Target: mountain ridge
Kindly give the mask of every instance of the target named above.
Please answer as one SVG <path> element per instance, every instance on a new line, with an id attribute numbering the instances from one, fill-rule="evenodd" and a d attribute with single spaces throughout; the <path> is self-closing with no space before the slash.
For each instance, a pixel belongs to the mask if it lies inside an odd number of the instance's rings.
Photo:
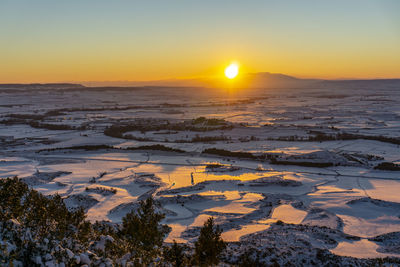
<path id="1" fill-rule="evenodd" d="M 400 78 L 366 79 L 326 79 L 304 78 L 300 78 L 280 73 L 261 72 L 249 73 L 243 74 L 239 77 L 234 87 L 247 88 L 291 88 L 304 87 L 333 86 L 337 85 L 354 87 L 359 86 L 366 86 L 388 84 L 400 84 Z M 176 78 L 174 79 L 169 79 L 142 81 L 87 81 L 76 83 L 6 83 L 0 84 L 0 89 L 75 89 L 107 87 L 123 88 L 138 87 L 186 87 L 190 88 L 197 87 L 226 87 L 227 81 L 223 79 L 211 78 L 200 78 L 180 79 Z"/>

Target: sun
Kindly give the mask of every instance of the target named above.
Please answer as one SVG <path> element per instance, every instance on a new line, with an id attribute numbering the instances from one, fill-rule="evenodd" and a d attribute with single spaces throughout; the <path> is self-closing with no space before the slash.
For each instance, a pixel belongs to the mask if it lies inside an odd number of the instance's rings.
<path id="1" fill-rule="evenodd" d="M 225 72 L 225 76 L 229 79 L 232 79 L 236 77 L 238 75 L 239 71 L 239 66 L 235 63 L 230 64 L 227 68 L 226 66 Z"/>

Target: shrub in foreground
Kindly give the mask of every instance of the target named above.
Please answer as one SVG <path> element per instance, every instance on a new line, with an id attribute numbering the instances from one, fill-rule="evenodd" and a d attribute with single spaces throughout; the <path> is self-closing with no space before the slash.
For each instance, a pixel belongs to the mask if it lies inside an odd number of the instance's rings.
<path id="1" fill-rule="evenodd" d="M 220 237 L 222 231 L 215 226 L 212 217 L 206 222 L 200 232 L 200 236 L 195 245 L 195 252 L 188 246 L 181 245 L 174 242 L 171 246 L 164 243 L 164 239 L 170 228 L 166 225 L 161 224 L 164 214 L 157 212 L 156 201 L 151 197 L 146 200 L 139 202 L 139 208 L 128 213 L 123 219 L 122 225 L 109 222 L 99 222 L 93 223 L 86 221 L 83 209 L 69 211 L 59 195 L 45 196 L 29 187 L 16 177 L 11 179 L 0 179 L 0 266 L 150 266 L 187 266 L 191 263 L 202 266 L 218 264 L 220 255 L 225 248 L 225 244 Z"/>
<path id="2" fill-rule="evenodd" d="M 221 253 L 225 250 L 226 246 L 225 242 L 221 239 L 221 235 L 222 231 L 219 227 L 214 225 L 214 220 L 211 216 L 205 223 L 203 227 L 200 232 L 200 235 L 198 239 L 195 243 L 195 252 L 193 262 L 201 266 L 208 266 L 217 265 L 219 262 Z"/>

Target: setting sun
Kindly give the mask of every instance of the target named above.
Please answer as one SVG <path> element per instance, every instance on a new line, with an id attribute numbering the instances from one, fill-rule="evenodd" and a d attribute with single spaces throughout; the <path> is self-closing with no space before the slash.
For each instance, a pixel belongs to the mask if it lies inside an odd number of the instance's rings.
<path id="1" fill-rule="evenodd" d="M 238 75 L 239 69 L 238 65 L 235 63 L 233 63 L 229 65 L 225 70 L 225 76 L 230 79 L 232 79 L 236 77 Z"/>

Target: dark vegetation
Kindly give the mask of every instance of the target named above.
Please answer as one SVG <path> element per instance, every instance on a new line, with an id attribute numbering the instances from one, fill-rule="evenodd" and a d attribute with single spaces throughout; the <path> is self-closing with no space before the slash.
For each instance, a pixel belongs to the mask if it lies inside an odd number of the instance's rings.
<path id="1" fill-rule="evenodd" d="M 203 142 L 205 143 L 210 142 L 223 141 L 227 141 L 231 140 L 231 138 L 223 135 L 217 136 L 201 136 L 197 134 L 196 136 L 190 139 L 185 139 L 171 140 L 171 141 L 167 138 L 165 138 L 163 142 L 182 143 L 192 143 Z M 157 142 L 156 140 L 146 137 L 140 137 L 130 134 L 125 134 L 120 138 L 126 139 L 139 141 L 144 142 Z M 155 133 L 153 134 L 157 134 L 159 133 Z"/>
<path id="2" fill-rule="evenodd" d="M 114 188 L 99 187 L 101 186 L 97 187 L 86 187 L 85 190 L 87 192 L 91 192 L 100 194 L 105 195 L 112 195 L 117 193 L 117 190 Z"/>
<path id="3" fill-rule="evenodd" d="M 150 138 L 146 137 L 141 137 L 135 136 L 131 134 L 122 134 L 124 135 L 120 135 L 122 136 L 117 138 L 120 138 L 132 140 L 143 142 L 151 142 L 155 141 Z"/>
<path id="4" fill-rule="evenodd" d="M 210 118 L 203 117 L 199 117 L 197 118 L 192 120 L 192 124 L 196 124 L 195 125 L 199 124 L 209 126 L 217 126 L 226 125 L 227 123 L 224 119 Z"/>
<path id="5" fill-rule="evenodd" d="M 87 246 L 91 233 L 91 224 L 83 219 L 85 216 L 82 208 L 74 212 L 68 211 L 60 196 L 56 195 L 51 197 L 46 197 L 34 190 L 29 189 L 27 185 L 16 178 L 11 179 L 0 179 L 0 234 L 2 242 L 6 242 L 0 253 L 0 260 L 1 264 L 9 263 L 15 260 L 22 262 L 24 266 L 36 266 L 35 256 L 43 252 L 43 246 L 47 245 L 49 251 L 54 250 L 56 246 L 63 245 L 74 240 L 79 240 L 82 247 Z M 7 252 L 7 243 L 10 244 L 11 251 Z M 25 236 L 29 231 L 29 237 Z"/>
<path id="6" fill-rule="evenodd" d="M 8 125 L 12 125 L 25 124 L 30 126 L 34 128 L 46 129 L 51 130 L 87 130 L 86 126 L 80 125 L 82 126 L 74 126 L 66 124 L 55 124 L 45 123 L 33 120 L 25 119 L 18 119 L 14 118 L 12 119 L 2 120 L 1 119 L 0 124 Z"/>
<path id="7" fill-rule="evenodd" d="M 218 264 L 221 254 L 226 246 L 221 237 L 221 229 L 215 226 L 212 217 L 202 227 L 194 249 L 188 246 L 180 245 L 175 242 L 171 246 L 162 242 L 170 230 L 168 226 L 160 223 L 165 216 L 157 211 L 158 206 L 155 200 L 151 197 L 140 202 L 138 210 L 133 210 L 124 217 L 122 224 L 116 224 L 105 222 L 92 223 L 85 220 L 84 210 L 69 211 L 59 195 L 45 196 L 32 189 L 16 178 L 0 179 L 0 266 L 12 266 L 16 265 L 29 266 L 51 265 L 62 263 L 66 266 L 78 266 L 86 264 L 90 266 L 112 265 L 146 266 L 150 265 L 171 266 L 186 266 L 191 265 L 208 266 L 212 264 Z"/>
<path id="8" fill-rule="evenodd" d="M 125 149 L 128 150 L 155 150 L 160 151 L 173 152 L 180 153 L 184 153 L 186 152 L 180 149 L 173 148 L 158 144 L 154 145 L 149 145 L 134 147 L 129 147 Z"/>
<path id="9" fill-rule="evenodd" d="M 119 237 L 126 240 L 127 249 L 130 251 L 135 251 L 136 257 L 148 263 L 152 262 L 161 252 L 159 250 L 162 246 L 164 238 L 171 229 L 166 225 L 161 225 L 160 222 L 165 217 L 163 214 L 156 212 L 154 198 L 149 198 L 145 201 L 141 201 L 139 209 L 136 211 L 132 211 L 123 218 L 122 228 L 118 234 Z"/>
<path id="10" fill-rule="evenodd" d="M 207 171 L 215 172 L 226 171 L 231 171 L 229 172 L 240 170 L 240 167 L 229 165 L 223 165 L 219 163 L 210 163 L 205 166 L 205 167 Z"/>
<path id="11" fill-rule="evenodd" d="M 66 124 L 54 124 L 44 123 L 33 121 L 31 121 L 27 124 L 34 128 L 46 129 L 51 130 L 84 130 L 87 128 L 84 126 L 73 126 Z"/>
<path id="12" fill-rule="evenodd" d="M 7 115 L 8 117 L 17 119 L 26 120 L 42 120 L 48 117 L 65 115 L 65 113 L 58 110 L 53 110 L 42 114 L 11 114 Z"/>
<path id="13" fill-rule="evenodd" d="M 46 119 L 50 117 L 65 115 L 65 113 L 61 110 L 52 110 L 41 114 L 11 114 L 7 115 L 8 119 L 0 120 L 0 124 L 9 125 L 25 124 L 30 126 L 34 128 L 46 129 L 51 130 L 84 130 L 88 127 L 82 125 L 80 126 L 74 126 L 66 124 L 54 124 L 42 122 Z"/>
<path id="14" fill-rule="evenodd" d="M 170 247 L 166 247 L 164 251 L 164 257 L 166 261 L 171 263 L 174 267 L 186 266 L 188 265 L 190 261 L 190 257 L 184 252 L 188 250 L 188 247 L 184 245 L 179 245 L 174 239 L 172 246 Z"/>
<path id="15" fill-rule="evenodd" d="M 140 119 L 130 123 L 124 123 L 112 125 L 104 130 L 104 134 L 111 137 L 127 139 L 139 141 L 152 141 L 150 138 L 134 136 L 135 135 L 125 133 L 132 131 L 140 131 L 141 133 L 145 133 L 149 131 L 158 131 L 165 130 L 171 132 L 188 131 L 202 132 L 220 130 L 228 130 L 233 128 L 233 125 L 222 119 L 200 117 L 195 119 L 186 121 L 172 123 L 167 120 L 162 120 Z M 86 125 L 75 126 L 67 124 L 43 122 L 48 118 L 57 116 L 61 116 L 73 111 L 90 111 L 115 110 L 122 110 L 134 108 L 135 107 L 116 107 L 114 108 L 111 107 L 107 108 L 77 109 L 61 109 L 53 110 L 40 114 L 12 114 L 6 115 L 7 119 L 0 120 L 0 124 L 11 125 L 25 124 L 35 128 L 54 130 L 86 130 L 90 127 Z M 174 142 L 181 143 L 209 142 L 222 141 L 227 141 L 231 139 L 225 135 L 215 136 L 203 136 L 197 135 L 189 140 L 177 140 Z"/>
<path id="16" fill-rule="evenodd" d="M 217 265 L 220 261 L 219 257 L 222 252 L 226 249 L 226 245 L 221 238 L 222 231 L 219 226 L 215 227 L 213 218 L 211 216 L 204 224 L 203 228 L 201 228 L 199 237 L 195 244 L 194 262 L 200 266 L 208 266 Z"/>
<path id="17" fill-rule="evenodd" d="M 221 149 L 215 148 L 207 148 L 202 151 L 202 153 L 216 155 L 224 157 L 233 158 L 248 159 L 264 161 L 265 160 L 270 160 L 271 162 L 275 161 L 275 163 L 278 156 L 279 155 L 270 153 L 265 153 L 258 155 L 253 154 L 249 152 L 245 152 L 239 151 L 238 152 Z"/>
<path id="18" fill-rule="evenodd" d="M 239 258 L 239 266 L 244 267 L 255 267 L 253 266 L 261 267 L 268 266 L 268 265 L 261 261 L 260 253 L 254 249 L 250 248 L 252 249 L 247 249 Z M 279 264 L 276 264 L 275 266 L 279 266 Z M 274 266 L 274 265 L 270 265 L 270 266 Z"/>
<path id="19" fill-rule="evenodd" d="M 217 136 L 203 136 L 197 135 L 190 140 L 178 140 L 174 142 L 181 143 L 189 143 L 204 142 L 208 142 L 223 141 L 227 141 L 231 138 L 223 135 Z"/>
<path id="20" fill-rule="evenodd" d="M 262 156 L 258 156 L 251 154 L 253 153 L 245 152 L 234 152 L 222 149 L 213 148 L 209 148 L 202 151 L 202 153 L 206 154 L 210 154 L 222 156 L 227 157 L 241 158 L 254 159 L 263 159 L 266 157 Z"/>
<path id="21" fill-rule="evenodd" d="M 400 164 L 398 164 L 390 162 L 383 162 L 374 167 L 374 169 L 383 170 L 396 171 L 400 171 Z"/>
<path id="22" fill-rule="evenodd" d="M 219 163 L 211 163 L 207 164 L 205 168 L 210 169 L 216 168 L 220 168 L 224 166 L 225 165 L 223 165 Z"/>
<path id="23" fill-rule="evenodd" d="M 113 147 L 108 145 L 104 145 L 103 144 L 99 145 L 85 145 L 66 147 L 56 148 L 52 148 L 39 150 L 36 152 L 41 152 L 48 151 L 46 152 L 61 150 L 78 150 L 93 151 L 105 149 L 116 149 Z"/>
<path id="24" fill-rule="evenodd" d="M 109 127 L 104 130 L 104 134 L 112 137 L 129 139 L 134 137 L 129 135 L 125 135 L 126 132 L 137 131 L 144 133 L 151 131 L 189 131 L 202 132 L 218 130 L 225 130 L 232 129 L 233 125 L 223 120 L 215 119 L 206 119 L 202 117 L 189 121 L 185 121 L 172 123 L 167 120 L 163 121 L 157 120 L 145 120 L 143 119 L 134 121 L 134 122 L 122 124 L 115 124 Z"/>
<path id="25" fill-rule="evenodd" d="M 52 266 L 59 264 L 67 266 L 216 266 L 221 262 L 235 266 L 277 266 L 286 260 L 290 259 L 291 254 L 304 249 L 309 252 L 308 258 L 303 258 L 303 264 L 318 266 L 382 266 L 386 264 L 399 265 L 399 260 L 395 258 L 373 259 L 358 259 L 334 255 L 326 249 L 294 247 L 289 246 L 284 250 L 280 250 L 272 245 L 264 244 L 260 247 L 256 240 L 253 246 L 247 241 L 237 244 L 246 248 L 242 251 L 234 248 L 225 252 L 227 245 L 221 238 L 221 229 L 214 224 L 214 218 L 209 218 L 200 230 L 200 234 L 194 245 L 168 244 L 164 243 L 164 239 L 169 231 L 169 227 L 160 223 L 164 215 L 158 211 L 158 203 L 151 197 L 140 202 L 137 210 L 133 210 L 124 217 L 122 224 L 103 222 L 92 223 L 85 220 L 85 215 L 82 209 L 72 211 L 68 210 L 60 196 L 45 196 L 30 188 L 16 177 L 11 179 L 0 179 L 0 266 Z M 312 227 L 299 225 L 287 225 L 301 231 L 309 230 L 314 231 Z M 346 236 L 350 240 L 360 240 L 354 236 Z M 285 223 L 279 221 L 275 224 L 284 227 Z M 288 262 L 285 266 L 294 264 Z M 333 238 L 330 242 L 336 242 Z"/>
<path id="26" fill-rule="evenodd" d="M 302 161 L 304 162 L 298 161 L 293 161 L 279 160 L 272 158 L 271 161 L 272 164 L 281 165 L 292 165 L 308 167 L 316 167 L 320 168 L 329 167 L 333 166 L 334 164 L 330 162 L 312 162 Z"/>
<path id="27" fill-rule="evenodd" d="M 105 149 L 122 150 L 147 150 L 164 151 L 168 152 L 185 153 L 185 151 L 178 149 L 172 148 L 162 145 L 158 144 L 154 145 L 149 145 L 134 147 L 120 148 L 116 148 L 112 146 L 100 144 L 101 145 L 85 145 L 77 146 L 65 147 L 57 148 L 43 149 L 36 152 L 44 152 L 44 151 L 48 152 L 60 150 L 78 150 L 93 151 Z"/>
<path id="28" fill-rule="evenodd" d="M 287 141 L 305 141 L 320 142 L 324 141 L 347 140 L 355 140 L 359 139 L 368 140 L 379 141 L 396 145 L 400 145 L 400 138 L 389 137 L 378 135 L 380 136 L 371 135 L 355 134 L 342 132 L 342 133 L 331 134 L 327 134 L 322 132 L 316 131 L 310 131 L 311 136 L 305 137 L 294 136 L 280 137 L 276 139 L 270 138 L 268 140 Z"/>

